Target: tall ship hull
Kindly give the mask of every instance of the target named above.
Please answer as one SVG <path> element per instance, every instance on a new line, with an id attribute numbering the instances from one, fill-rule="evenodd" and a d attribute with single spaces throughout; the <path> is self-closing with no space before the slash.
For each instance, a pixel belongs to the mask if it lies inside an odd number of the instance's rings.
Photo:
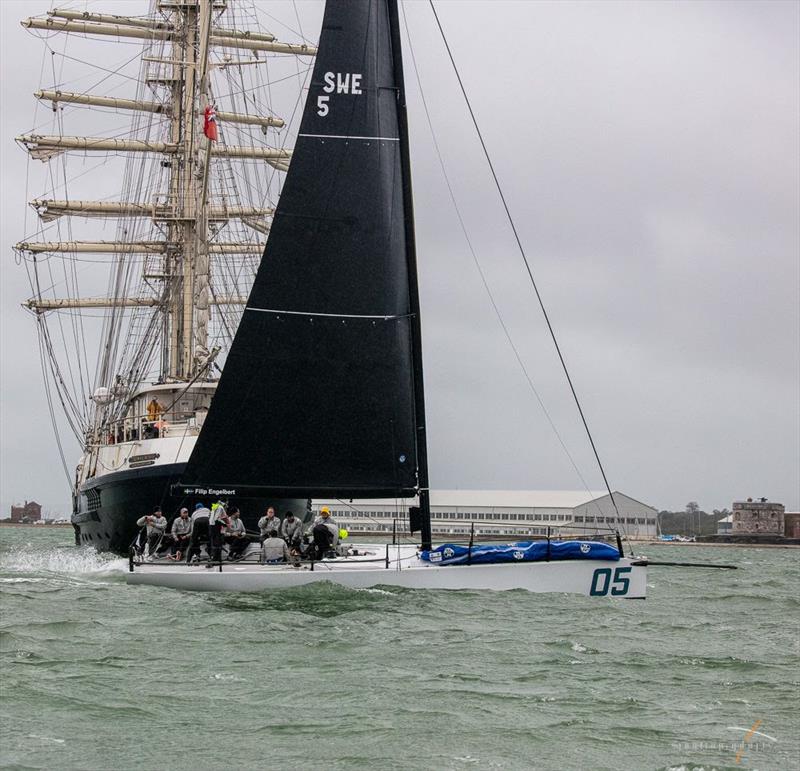
<path id="1" fill-rule="evenodd" d="M 289 510 L 302 521 L 310 515 L 310 499 L 241 494 L 234 488 L 208 486 L 192 495 L 186 495 L 180 483 L 213 399 L 216 383 L 196 384 L 188 389 L 181 385 L 165 384 L 144 387 L 131 401 L 131 409 L 123 420 L 110 424 L 109 429 L 83 457 L 79 465 L 72 519 L 77 544 L 126 555 L 140 529 L 136 523 L 140 517 L 150 513 L 157 505 L 170 519 L 183 507 L 192 509 L 199 501 L 208 505 L 218 500 L 239 508 L 246 528 L 255 532 L 258 520 L 271 505 L 281 517 Z"/>
<path id="2" fill-rule="evenodd" d="M 186 469 L 186 463 L 157 465 L 147 469 L 137 469 L 110 473 L 84 483 L 79 489 L 72 518 L 77 545 L 94 546 L 98 550 L 126 554 L 140 529 L 136 524 L 137 517 L 152 511 L 152 501 L 159 501 L 164 512 L 173 512 L 190 503 L 184 496 L 170 494 L 173 487 L 179 483 L 181 474 Z M 236 496 L 224 496 L 226 501 L 240 509 L 243 521 L 248 530 L 256 531 L 258 518 L 263 515 L 268 506 L 272 506 L 283 516 L 288 510 L 305 519 L 310 511 L 308 499 L 296 499 Z"/>

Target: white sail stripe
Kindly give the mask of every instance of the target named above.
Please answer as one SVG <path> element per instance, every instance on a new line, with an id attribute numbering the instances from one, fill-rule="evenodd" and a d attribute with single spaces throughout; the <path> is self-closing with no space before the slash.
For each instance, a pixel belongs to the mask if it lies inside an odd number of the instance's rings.
<path id="1" fill-rule="evenodd" d="M 298 137 L 321 138 L 341 139 L 350 140 L 350 139 L 357 140 L 393 141 L 400 141 L 399 137 L 386 137 L 364 136 L 336 135 L 310 134 L 300 133 Z"/>
<path id="2" fill-rule="evenodd" d="M 248 305 L 245 310 L 276 314 L 293 315 L 318 317 L 341 318 L 375 319 L 384 320 L 390 320 L 403 318 L 407 318 L 411 314 L 395 315 L 370 315 L 325 313 L 301 311 L 293 311 L 285 310 L 256 308 Z"/>

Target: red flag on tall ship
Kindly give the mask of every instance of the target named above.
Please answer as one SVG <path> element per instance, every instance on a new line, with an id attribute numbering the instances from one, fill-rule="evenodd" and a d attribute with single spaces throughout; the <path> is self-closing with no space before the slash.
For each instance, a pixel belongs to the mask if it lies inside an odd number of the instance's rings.
<path id="1" fill-rule="evenodd" d="M 205 107 L 204 116 L 204 126 L 203 128 L 205 136 L 212 141 L 218 141 L 218 126 L 217 122 L 216 111 L 214 107 L 210 105 Z"/>

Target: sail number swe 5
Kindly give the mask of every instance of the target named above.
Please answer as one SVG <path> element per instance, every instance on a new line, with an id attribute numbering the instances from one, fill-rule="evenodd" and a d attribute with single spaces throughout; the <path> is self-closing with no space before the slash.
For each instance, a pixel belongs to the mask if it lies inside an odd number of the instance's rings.
<path id="1" fill-rule="evenodd" d="M 626 596 L 630 587 L 630 580 L 627 576 L 632 572 L 632 567 L 618 567 L 612 570 L 611 568 L 599 568 L 594 570 L 589 596 L 605 596 L 610 593 L 613 596 Z"/>
<path id="2" fill-rule="evenodd" d="M 324 94 L 317 96 L 317 112 L 319 116 L 324 117 L 328 116 L 330 105 L 330 94 L 346 94 L 361 95 L 362 91 L 361 86 L 362 74 L 358 73 L 342 73 L 326 72 L 323 77 L 324 84 L 323 89 Z"/>

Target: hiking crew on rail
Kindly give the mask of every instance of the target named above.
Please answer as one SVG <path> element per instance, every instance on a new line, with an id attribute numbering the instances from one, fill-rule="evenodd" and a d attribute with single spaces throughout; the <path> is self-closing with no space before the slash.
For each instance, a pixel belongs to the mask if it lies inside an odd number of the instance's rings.
<path id="1" fill-rule="evenodd" d="M 259 535 L 247 533 L 238 508 L 219 501 L 208 507 L 203 502 L 197 502 L 190 517 L 188 508 L 181 508 L 167 533 L 167 521 L 161 512 L 160 507 L 156 507 L 152 515 L 145 515 L 137 520 L 137 525 L 141 528 L 133 547 L 140 559 L 165 557 L 176 562 L 184 561 L 187 565 L 199 562 L 205 548 L 206 568 L 223 562 L 223 547 L 227 546 L 226 561 L 238 561 L 245 557 L 251 543 L 261 544 L 260 561 L 263 565 L 288 562 L 299 567 L 300 559 L 320 560 L 334 557 L 342 535 L 327 506 L 323 506 L 309 527 L 308 533 L 304 535 L 303 523 L 291 511 L 287 511 L 282 521 L 271 505 L 258 521 Z"/>

